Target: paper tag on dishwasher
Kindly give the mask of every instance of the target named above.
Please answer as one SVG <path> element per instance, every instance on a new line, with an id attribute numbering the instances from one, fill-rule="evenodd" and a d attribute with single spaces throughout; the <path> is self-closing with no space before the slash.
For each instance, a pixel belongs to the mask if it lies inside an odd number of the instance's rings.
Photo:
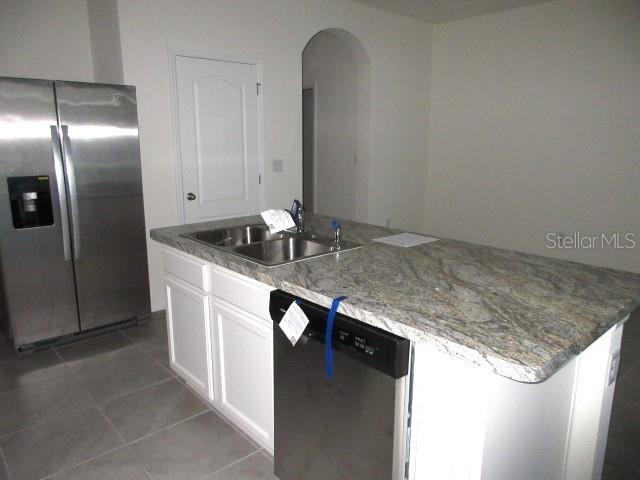
<path id="1" fill-rule="evenodd" d="M 261 212 L 261 215 L 271 234 L 276 233 L 295 226 L 295 223 L 291 215 L 288 211 L 280 209 L 272 209 Z"/>
<path id="2" fill-rule="evenodd" d="M 294 346 L 302 335 L 309 321 L 306 315 L 297 303 L 294 301 L 290 306 L 281 320 L 279 324 L 280 327 L 290 341 Z"/>

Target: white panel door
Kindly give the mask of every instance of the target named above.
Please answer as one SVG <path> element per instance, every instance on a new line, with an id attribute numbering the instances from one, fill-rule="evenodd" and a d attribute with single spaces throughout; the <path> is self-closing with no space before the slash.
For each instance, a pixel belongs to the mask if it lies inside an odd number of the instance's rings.
<path id="1" fill-rule="evenodd" d="M 185 222 L 189 223 L 227 217 L 254 214 L 260 212 L 260 193 L 259 132 L 257 73 L 257 65 L 182 56 L 176 56 L 176 75 L 179 141 Z"/>
<path id="2" fill-rule="evenodd" d="M 273 452 L 273 425 L 274 421 L 273 400 L 273 366 L 272 325 L 271 320 L 263 319 L 235 307 L 215 297 L 213 304 L 213 321 L 217 343 L 217 361 L 219 378 L 217 382 L 217 407 L 243 430 L 271 452 Z"/>

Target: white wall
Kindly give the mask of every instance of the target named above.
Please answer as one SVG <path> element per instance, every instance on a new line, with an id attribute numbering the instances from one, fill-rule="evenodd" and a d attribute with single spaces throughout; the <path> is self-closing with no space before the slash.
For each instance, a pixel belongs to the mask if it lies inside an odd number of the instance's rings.
<path id="1" fill-rule="evenodd" d="M 427 181 L 427 230 L 433 234 L 640 272 L 640 246 L 633 250 L 550 250 L 545 248 L 545 232 L 596 234 L 600 232 L 636 232 L 640 241 L 640 22 L 640 2 L 620 0 L 561 0 L 434 26 L 432 49 L 432 78 Z"/>
<path id="2" fill-rule="evenodd" d="M 358 170 L 355 160 L 357 150 L 358 118 L 358 66 L 354 57 L 345 41 L 336 35 L 326 32 L 321 32 L 312 38 L 303 53 L 303 88 L 314 88 L 316 108 L 315 112 L 316 140 L 315 165 L 315 212 L 322 214 L 345 219 L 367 221 L 356 214 L 356 189 Z M 310 167 L 305 173 L 314 169 Z M 369 175 L 366 171 L 359 173 Z"/>
<path id="3" fill-rule="evenodd" d="M 64 80 L 93 81 L 93 69 L 91 55 L 91 47 L 86 0 L 0 0 L 0 75 Z"/>
<path id="4" fill-rule="evenodd" d="M 88 7 L 88 16 L 90 29 L 91 49 L 95 82 L 120 84 L 124 82 L 123 78 L 122 55 L 121 50 L 117 8 L 117 0 L 86 0 Z"/>
<path id="5" fill-rule="evenodd" d="M 343 0 L 327 0 L 320 2 L 309 0 L 250 0 L 230 2 L 223 0 L 190 0 L 181 2 L 154 0 L 119 1 L 118 6 L 125 82 L 137 86 L 147 228 L 177 224 L 174 164 L 174 151 L 167 48 L 195 49 L 261 60 L 263 76 L 265 186 L 267 207 L 288 207 L 294 197 L 300 197 L 302 181 L 301 100 L 302 77 L 301 54 L 309 39 L 320 30 L 336 27 L 349 31 L 363 44 L 371 60 L 370 188 L 369 219 L 375 223 L 383 223 L 387 217 L 396 225 L 417 230 L 423 229 L 424 216 L 418 206 L 425 205 L 424 189 L 426 110 L 428 76 L 429 26 L 422 22 Z M 153 310 L 164 306 L 159 247 L 150 241 L 150 270 Z M 283 159 L 283 173 L 271 173 L 273 159 Z"/>

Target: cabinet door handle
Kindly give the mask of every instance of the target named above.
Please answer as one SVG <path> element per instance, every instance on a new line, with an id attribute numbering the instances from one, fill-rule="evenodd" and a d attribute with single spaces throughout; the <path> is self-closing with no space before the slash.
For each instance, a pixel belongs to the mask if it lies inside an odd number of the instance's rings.
<path id="1" fill-rule="evenodd" d="M 186 197 L 188 201 L 192 201 L 196 199 L 196 195 L 193 193 L 189 192 Z"/>

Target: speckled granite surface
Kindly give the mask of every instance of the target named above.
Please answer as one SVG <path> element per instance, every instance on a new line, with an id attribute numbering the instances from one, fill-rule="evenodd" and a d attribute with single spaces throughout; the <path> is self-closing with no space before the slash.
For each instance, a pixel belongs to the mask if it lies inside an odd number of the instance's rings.
<path id="1" fill-rule="evenodd" d="M 249 223 L 262 223 L 258 216 L 151 230 L 151 236 L 154 240 L 327 307 L 335 296 L 348 295 L 339 311 L 417 342 L 427 342 L 455 357 L 490 369 L 497 374 L 522 382 L 544 381 L 576 354 L 581 352 L 613 325 L 626 318 L 640 303 L 640 275 L 446 239 L 406 249 L 369 240 L 394 233 L 398 230 L 344 221 L 344 239 L 365 243 L 365 247 L 277 267 L 267 268 L 179 236 L 183 233 Z M 307 215 L 307 226 L 321 235 L 330 235 L 329 217 Z"/>

